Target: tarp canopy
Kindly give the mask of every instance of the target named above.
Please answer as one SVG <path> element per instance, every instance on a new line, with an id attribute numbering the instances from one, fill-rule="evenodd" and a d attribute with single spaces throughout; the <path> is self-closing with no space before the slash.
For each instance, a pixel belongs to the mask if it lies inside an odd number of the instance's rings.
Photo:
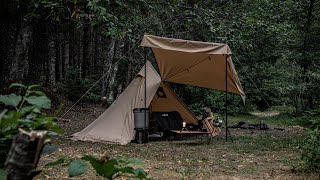
<path id="1" fill-rule="evenodd" d="M 148 60 L 147 62 L 137 75 L 111 106 L 93 122 L 80 132 L 73 134 L 73 139 L 78 140 L 98 142 L 115 143 L 126 144 L 131 142 L 135 135 L 134 126 L 134 118 L 133 109 L 138 108 L 145 108 L 145 104 L 148 108 L 151 104 L 150 110 L 154 112 L 166 112 L 175 111 L 179 112 L 184 121 L 190 123 L 197 124 L 197 119 L 187 107 L 176 95 L 167 83 L 162 83 L 159 75 L 156 71 Z M 145 89 L 146 91 L 146 100 L 145 97 Z M 147 73 L 145 74 L 145 68 Z M 146 82 L 146 88 L 144 87 Z"/>
<path id="2" fill-rule="evenodd" d="M 165 81 L 184 84 L 188 84 L 205 88 L 221 90 L 241 95 L 242 98 L 245 99 L 245 95 L 240 83 L 238 76 L 231 59 L 231 50 L 227 44 L 202 42 L 168 38 L 149 35 L 145 35 L 140 46 L 152 48 L 154 54 L 160 71 L 161 80 Z M 227 74 L 225 73 L 227 68 Z M 227 82 L 227 88 L 225 87 Z"/>

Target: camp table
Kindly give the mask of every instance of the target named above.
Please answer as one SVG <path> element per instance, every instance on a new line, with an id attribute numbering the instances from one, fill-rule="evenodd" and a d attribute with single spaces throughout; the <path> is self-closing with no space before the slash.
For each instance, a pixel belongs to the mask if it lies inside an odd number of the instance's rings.
<path id="1" fill-rule="evenodd" d="M 207 143 L 209 144 L 211 139 L 210 135 L 209 137 L 210 133 L 211 132 L 206 132 L 191 130 L 170 130 L 170 131 L 175 133 L 181 135 L 182 138 L 185 135 L 189 135 L 187 136 L 193 135 L 197 137 L 200 135 L 206 135 L 207 139 Z M 201 137 L 201 141 L 202 143 L 202 139 Z"/>

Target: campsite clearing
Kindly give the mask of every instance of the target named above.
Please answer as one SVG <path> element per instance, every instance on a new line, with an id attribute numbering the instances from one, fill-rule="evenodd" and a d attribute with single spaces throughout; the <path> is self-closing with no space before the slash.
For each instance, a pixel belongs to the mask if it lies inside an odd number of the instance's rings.
<path id="1" fill-rule="evenodd" d="M 213 139 L 209 145 L 201 143 L 197 140 L 191 139 L 180 141 L 163 141 L 151 142 L 147 144 L 129 144 L 125 146 L 76 141 L 72 141 L 64 138 L 53 139 L 53 144 L 59 146 L 59 150 L 51 154 L 43 156 L 40 161 L 39 167 L 45 170 L 35 179 L 68 179 L 67 166 L 61 165 L 54 167 L 44 167 L 44 164 L 54 161 L 63 156 L 77 157 L 86 154 L 99 154 L 105 152 L 112 157 L 130 157 L 145 161 L 145 164 L 141 165 L 150 175 L 153 179 L 297 179 L 301 178 L 316 179 L 318 176 L 307 175 L 297 172 L 302 162 L 300 156 L 298 147 L 303 138 L 305 131 L 291 123 L 290 127 L 282 126 L 286 130 L 272 130 L 264 131 L 254 130 L 230 129 L 234 142 L 229 141 L 225 142 L 223 133 L 218 137 Z M 105 107 L 89 105 L 78 105 L 64 119 L 60 121 L 60 125 L 65 131 L 66 136 L 78 131 L 85 127 L 104 111 Z M 94 170 L 90 169 L 91 170 L 75 179 L 101 179 L 96 176 Z M 255 121 L 256 117 L 252 116 L 242 116 L 240 117 L 230 117 L 230 122 L 234 122 L 247 119 L 251 121 Z M 264 119 L 267 124 L 269 122 L 276 127 L 276 121 L 273 121 L 268 118 Z"/>

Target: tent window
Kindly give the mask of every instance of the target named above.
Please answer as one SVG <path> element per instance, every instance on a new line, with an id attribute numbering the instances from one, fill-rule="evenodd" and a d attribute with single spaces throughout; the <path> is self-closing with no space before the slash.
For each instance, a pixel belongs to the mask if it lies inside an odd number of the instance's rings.
<path id="1" fill-rule="evenodd" d="M 167 97 L 162 87 L 159 87 L 157 91 L 157 96 L 160 98 L 167 98 Z"/>

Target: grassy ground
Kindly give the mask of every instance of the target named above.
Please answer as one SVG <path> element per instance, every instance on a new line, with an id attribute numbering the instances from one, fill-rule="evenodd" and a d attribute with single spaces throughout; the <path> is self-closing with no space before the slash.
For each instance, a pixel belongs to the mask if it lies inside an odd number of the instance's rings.
<path id="1" fill-rule="evenodd" d="M 85 142 L 75 142 L 62 138 L 54 139 L 52 143 L 59 146 L 60 150 L 48 155 L 42 156 L 39 166 L 45 170 L 35 179 L 102 179 L 97 177 L 92 169 L 79 177 L 73 178 L 68 178 L 67 166 L 62 165 L 48 168 L 43 165 L 65 155 L 75 157 L 85 154 L 90 154 L 107 152 L 110 157 L 130 157 L 142 160 L 146 163 L 141 165 L 150 175 L 154 179 L 315 179 L 320 178 L 316 175 L 303 174 L 298 171 L 302 164 L 298 147 L 304 137 L 305 130 L 286 117 L 279 115 L 274 117 L 251 115 L 241 115 L 243 116 L 229 117 L 229 125 L 241 121 L 252 123 L 257 123 L 261 120 L 270 125 L 284 128 L 284 130 L 270 130 L 264 131 L 240 129 L 230 129 L 233 141 L 226 142 L 224 133 L 217 137 L 211 140 L 211 144 L 202 143 L 197 139 L 189 139 L 181 141 L 159 141 L 141 145 L 137 144 L 130 144 L 125 146 Z M 66 135 L 79 131 L 85 127 L 104 111 L 103 107 L 79 106 L 72 111 L 60 123 L 61 127 L 65 129 Z"/>

